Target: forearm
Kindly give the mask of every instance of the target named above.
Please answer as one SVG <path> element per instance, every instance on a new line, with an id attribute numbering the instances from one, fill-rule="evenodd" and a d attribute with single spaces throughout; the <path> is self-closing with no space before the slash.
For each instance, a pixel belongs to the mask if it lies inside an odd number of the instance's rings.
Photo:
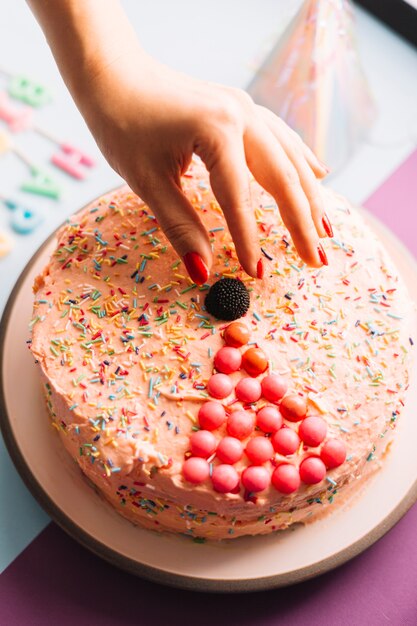
<path id="1" fill-rule="evenodd" d="M 140 54 L 145 58 L 146 54 L 141 50 L 135 33 L 118 0 L 27 0 L 43 31 L 65 82 L 79 107 L 83 108 L 88 91 L 94 81 L 102 72 L 130 50 Z"/>

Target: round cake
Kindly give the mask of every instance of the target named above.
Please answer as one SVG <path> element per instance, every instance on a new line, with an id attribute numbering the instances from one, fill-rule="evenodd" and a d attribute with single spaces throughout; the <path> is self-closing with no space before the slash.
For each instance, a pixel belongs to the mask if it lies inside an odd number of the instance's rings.
<path id="1" fill-rule="evenodd" d="M 51 419 L 64 445 L 85 475 L 121 515 L 146 528 L 184 533 L 197 541 L 261 534 L 284 529 L 297 522 L 310 522 L 352 496 L 379 465 L 392 439 L 408 385 L 415 312 L 404 283 L 379 240 L 345 199 L 323 188 L 325 206 L 335 237 L 323 241 L 330 264 L 319 269 L 308 268 L 299 258 L 272 198 L 252 180 L 251 193 L 265 269 L 262 281 L 250 278 L 241 269 L 224 218 L 211 190 L 205 168 L 196 160 L 183 178 L 183 189 L 209 230 L 214 255 L 209 284 L 194 285 L 148 207 L 127 186 L 105 195 L 72 217 L 58 233 L 56 248 L 42 274 L 36 278 L 31 350 L 39 366 Z"/>

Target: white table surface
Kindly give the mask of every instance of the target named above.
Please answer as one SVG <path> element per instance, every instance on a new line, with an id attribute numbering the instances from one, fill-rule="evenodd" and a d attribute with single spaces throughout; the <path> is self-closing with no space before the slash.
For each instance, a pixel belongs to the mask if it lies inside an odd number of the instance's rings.
<path id="1" fill-rule="evenodd" d="M 42 33 L 23 0 L 2 0 L 0 7 L 0 67 L 11 73 L 27 75 L 53 88 L 54 102 L 36 112 L 36 122 L 63 140 L 67 140 L 96 157 L 98 163 L 86 181 L 79 182 L 54 169 L 54 176 L 66 190 L 60 202 L 18 191 L 18 187 L 28 175 L 27 167 L 11 152 L 0 156 L 0 194 L 20 201 L 30 207 L 37 207 L 45 213 L 44 225 L 34 233 L 26 236 L 13 235 L 15 245 L 12 252 L 0 261 L 0 315 L 17 277 L 40 244 L 67 216 L 90 200 L 118 184 L 120 180 L 102 158 L 62 82 Z M 175 68 L 198 77 L 245 88 L 252 76 L 255 60 L 263 56 L 284 28 L 299 5 L 301 0 L 212 0 L 208 3 L 188 0 L 140 2 L 136 0 L 124 0 L 124 4 L 145 48 L 156 57 Z M 417 50 L 361 9 L 356 8 L 358 42 L 365 70 L 379 108 L 379 117 L 369 141 L 361 146 L 343 169 L 330 177 L 330 185 L 356 203 L 362 203 L 382 182 L 417 146 Z M 12 561 L 49 521 L 24 487 L 14 468 L 0 438 L 0 572 Z M 46 164 L 51 153 L 52 145 L 34 132 L 28 131 L 15 136 L 15 143 L 37 163 Z M 0 229 L 9 232 L 9 212 L 0 205 Z M 0 74 L 0 92 L 7 84 L 6 77 Z M 6 127 L 0 121 L 0 131 Z"/>

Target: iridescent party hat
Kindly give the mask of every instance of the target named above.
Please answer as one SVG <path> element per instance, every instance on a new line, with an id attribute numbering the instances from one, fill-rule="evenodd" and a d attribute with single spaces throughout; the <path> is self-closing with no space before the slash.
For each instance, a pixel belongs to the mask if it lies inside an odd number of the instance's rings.
<path id="1" fill-rule="evenodd" d="M 318 156 L 322 160 L 334 170 L 340 167 L 369 132 L 376 115 L 376 109 L 360 61 L 354 35 L 354 19 L 352 7 L 348 0 L 306 0 L 297 14 L 248 87 L 248 91 L 255 101 L 271 109 L 297 131 Z"/>

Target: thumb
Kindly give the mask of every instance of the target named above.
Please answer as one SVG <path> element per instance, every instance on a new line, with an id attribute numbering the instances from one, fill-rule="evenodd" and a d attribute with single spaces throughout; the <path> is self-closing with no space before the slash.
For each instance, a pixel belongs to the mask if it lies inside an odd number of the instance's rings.
<path id="1" fill-rule="evenodd" d="M 207 282 L 212 261 L 212 254 L 208 234 L 193 206 L 184 194 L 179 185 L 174 180 L 168 178 L 158 180 L 156 192 L 149 197 L 147 203 L 157 218 L 164 233 L 184 263 L 190 277 L 198 286 Z"/>

